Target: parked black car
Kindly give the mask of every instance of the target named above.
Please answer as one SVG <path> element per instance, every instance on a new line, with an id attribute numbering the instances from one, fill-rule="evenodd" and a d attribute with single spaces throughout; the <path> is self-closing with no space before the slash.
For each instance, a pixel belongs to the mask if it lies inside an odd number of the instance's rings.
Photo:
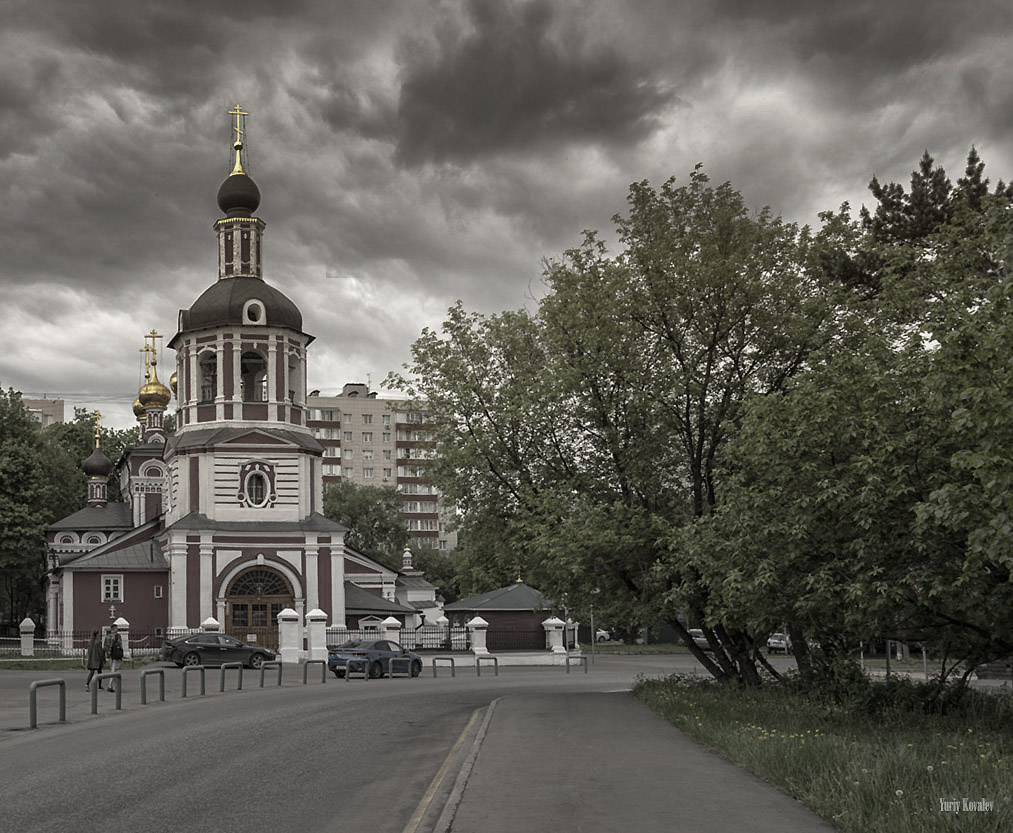
<path id="1" fill-rule="evenodd" d="M 258 669 L 264 662 L 276 660 L 275 652 L 262 646 L 250 645 L 228 635 L 213 633 L 194 633 L 164 642 L 161 653 L 161 660 L 175 663 L 179 667 L 187 666 L 216 665 L 239 662 L 248 667 Z"/>
<path id="2" fill-rule="evenodd" d="M 369 677 L 376 678 L 390 673 L 391 658 L 407 659 L 408 662 L 395 663 L 395 670 L 400 672 L 409 671 L 412 677 L 418 676 L 422 670 L 422 660 L 420 656 L 402 647 L 399 643 L 389 640 L 350 640 L 339 646 L 328 648 L 328 668 L 338 677 L 344 677 L 346 664 L 350 660 L 358 660 L 364 663 Z"/>

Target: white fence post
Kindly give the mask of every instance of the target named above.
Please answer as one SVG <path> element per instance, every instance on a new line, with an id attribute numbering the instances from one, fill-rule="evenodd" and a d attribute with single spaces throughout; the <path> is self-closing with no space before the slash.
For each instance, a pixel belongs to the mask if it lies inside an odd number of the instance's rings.
<path id="1" fill-rule="evenodd" d="M 123 659 L 128 660 L 132 658 L 129 635 L 130 623 L 123 617 L 119 617 L 114 622 L 121 636 L 121 642 L 123 650 Z"/>
<path id="2" fill-rule="evenodd" d="M 489 654 L 487 647 L 487 631 L 489 623 L 481 617 L 476 616 L 465 624 L 471 636 L 471 640 L 472 652 L 476 655 L 485 655 Z"/>
<path id="3" fill-rule="evenodd" d="M 319 609 L 314 609 L 306 614 L 307 647 L 308 651 L 307 660 L 326 660 L 328 655 L 326 632 L 327 614 Z"/>
<path id="4" fill-rule="evenodd" d="M 563 643 L 563 630 L 566 624 L 557 617 L 554 616 L 542 622 L 543 629 L 545 629 L 548 649 L 555 653 L 566 653 L 566 649 Z"/>
<path id="5" fill-rule="evenodd" d="M 35 623 L 31 618 L 27 617 L 21 621 L 19 626 L 20 638 L 20 649 L 21 655 L 26 657 L 35 656 L 34 643 Z"/>
<path id="6" fill-rule="evenodd" d="M 302 640 L 299 614 L 293 609 L 285 608 L 278 614 L 279 636 L 279 648 L 280 662 L 288 664 L 298 664 L 302 655 Z"/>
<path id="7" fill-rule="evenodd" d="M 398 642 L 400 641 L 400 631 L 402 626 L 401 622 L 391 615 L 381 622 L 381 630 L 382 638 Z"/>

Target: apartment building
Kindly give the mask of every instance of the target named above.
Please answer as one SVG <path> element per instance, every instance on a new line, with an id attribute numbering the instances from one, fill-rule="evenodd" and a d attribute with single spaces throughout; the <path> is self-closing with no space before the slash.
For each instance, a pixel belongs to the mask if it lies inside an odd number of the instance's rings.
<path id="1" fill-rule="evenodd" d="M 435 488 L 420 476 L 416 461 L 432 453 L 424 414 L 408 410 L 406 401 L 380 397 L 364 383 L 346 383 L 339 395 L 327 397 L 313 390 L 307 398 L 309 413 L 308 424 L 317 440 L 324 446 L 323 479 L 325 484 L 347 480 L 361 485 L 394 486 L 402 495 L 404 515 L 412 540 L 438 549 L 449 550 L 456 546 L 456 533 L 449 530 L 447 513 Z"/>

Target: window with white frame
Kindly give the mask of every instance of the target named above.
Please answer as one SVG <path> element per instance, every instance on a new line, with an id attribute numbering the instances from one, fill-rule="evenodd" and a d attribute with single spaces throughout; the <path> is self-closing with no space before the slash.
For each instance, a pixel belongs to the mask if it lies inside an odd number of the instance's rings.
<path id="1" fill-rule="evenodd" d="M 373 478 L 373 468 L 369 467 L 363 467 L 363 478 Z"/>
<path id="2" fill-rule="evenodd" d="M 163 585 L 154 585 L 153 590 L 154 598 L 159 599 L 163 598 Z"/>
<path id="3" fill-rule="evenodd" d="M 373 453 L 372 449 L 362 449 L 362 456 L 364 460 L 373 460 Z"/>
<path id="4" fill-rule="evenodd" d="M 362 443 L 372 443 L 373 439 L 373 432 L 369 431 L 370 432 L 364 431 L 362 434 Z"/>
<path id="5" fill-rule="evenodd" d="M 102 602 L 123 602 L 123 578 L 122 574 L 118 575 L 103 574 L 101 578 L 102 586 Z"/>
<path id="6" fill-rule="evenodd" d="M 363 419 L 363 424 L 372 424 L 372 414 L 364 414 L 362 415 Z"/>

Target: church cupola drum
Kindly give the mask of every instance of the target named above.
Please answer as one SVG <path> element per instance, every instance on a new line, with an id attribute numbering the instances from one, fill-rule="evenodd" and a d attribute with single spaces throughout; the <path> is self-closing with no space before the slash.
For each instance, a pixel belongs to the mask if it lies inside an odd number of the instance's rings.
<path id="1" fill-rule="evenodd" d="M 306 422 L 305 383 L 306 349 L 313 339 L 302 331 L 302 317 L 298 308 L 286 295 L 263 280 L 263 221 L 254 215 L 261 203 L 261 192 L 247 170 L 245 135 L 247 112 L 237 105 L 230 113 L 234 120 L 234 166 L 217 192 L 218 207 L 226 215 L 215 222 L 218 256 L 218 279 L 189 308 L 179 311 L 178 332 L 169 345 L 177 351 L 178 427 L 237 421 L 281 424 L 304 430 Z"/>

